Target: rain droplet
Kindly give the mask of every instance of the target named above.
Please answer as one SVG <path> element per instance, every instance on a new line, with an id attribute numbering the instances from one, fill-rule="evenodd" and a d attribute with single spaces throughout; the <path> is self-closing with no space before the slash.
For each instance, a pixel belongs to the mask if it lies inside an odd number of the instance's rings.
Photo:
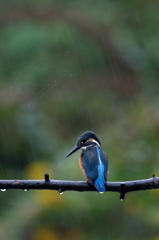
<path id="1" fill-rule="evenodd" d="M 3 192 L 7 190 L 5 189 L 1 189 L 2 192 L 3 190 Z"/>
<path id="2" fill-rule="evenodd" d="M 63 192 L 60 188 L 59 191 L 60 195 L 64 194 L 63 193 Z"/>

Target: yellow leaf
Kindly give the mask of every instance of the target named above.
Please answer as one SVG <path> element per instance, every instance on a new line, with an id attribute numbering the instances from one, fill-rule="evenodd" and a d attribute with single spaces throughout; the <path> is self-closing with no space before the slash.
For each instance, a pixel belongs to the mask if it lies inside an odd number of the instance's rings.
<path id="1" fill-rule="evenodd" d="M 59 239 L 56 233 L 49 229 L 44 228 L 40 228 L 39 230 L 38 228 L 38 231 L 34 233 L 32 240 L 57 240 Z"/>

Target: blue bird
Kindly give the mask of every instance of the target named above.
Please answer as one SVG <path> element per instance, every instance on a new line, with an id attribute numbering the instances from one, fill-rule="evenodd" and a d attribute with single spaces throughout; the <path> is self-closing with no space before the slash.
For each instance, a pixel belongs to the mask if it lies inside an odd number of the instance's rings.
<path id="1" fill-rule="evenodd" d="M 85 131 L 78 139 L 76 145 L 66 156 L 67 157 L 69 156 L 78 150 L 78 149 L 82 149 L 81 156 L 80 154 L 79 161 L 80 167 L 83 173 L 87 180 L 87 182 L 95 186 L 98 192 L 102 193 L 106 191 L 105 182 L 107 181 L 108 169 L 108 158 L 104 151 L 102 150 L 100 141 L 99 140 L 95 133 L 90 131 Z"/>

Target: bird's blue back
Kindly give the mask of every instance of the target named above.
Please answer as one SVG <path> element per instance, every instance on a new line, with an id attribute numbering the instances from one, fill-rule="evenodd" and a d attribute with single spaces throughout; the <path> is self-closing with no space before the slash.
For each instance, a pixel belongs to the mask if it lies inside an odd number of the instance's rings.
<path id="1" fill-rule="evenodd" d="M 106 191 L 105 186 L 105 182 L 107 178 L 108 166 L 108 158 L 104 151 L 102 150 L 100 146 L 95 145 L 94 147 L 93 145 L 86 148 L 86 149 L 82 151 L 82 156 L 81 154 L 82 160 L 82 164 L 85 174 L 87 178 L 90 183 L 95 185 L 95 186 L 99 192 L 104 192 Z"/>

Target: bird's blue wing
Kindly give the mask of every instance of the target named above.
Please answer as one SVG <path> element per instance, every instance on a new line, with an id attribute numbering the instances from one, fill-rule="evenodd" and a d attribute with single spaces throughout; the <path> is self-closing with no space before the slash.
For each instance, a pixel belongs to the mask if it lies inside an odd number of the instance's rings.
<path id="1" fill-rule="evenodd" d="M 87 147 L 87 151 L 83 151 L 82 156 L 82 162 L 83 168 L 87 178 L 94 180 L 98 177 L 98 161 L 97 154 L 94 148 L 93 147 L 89 147 L 88 149 Z"/>

